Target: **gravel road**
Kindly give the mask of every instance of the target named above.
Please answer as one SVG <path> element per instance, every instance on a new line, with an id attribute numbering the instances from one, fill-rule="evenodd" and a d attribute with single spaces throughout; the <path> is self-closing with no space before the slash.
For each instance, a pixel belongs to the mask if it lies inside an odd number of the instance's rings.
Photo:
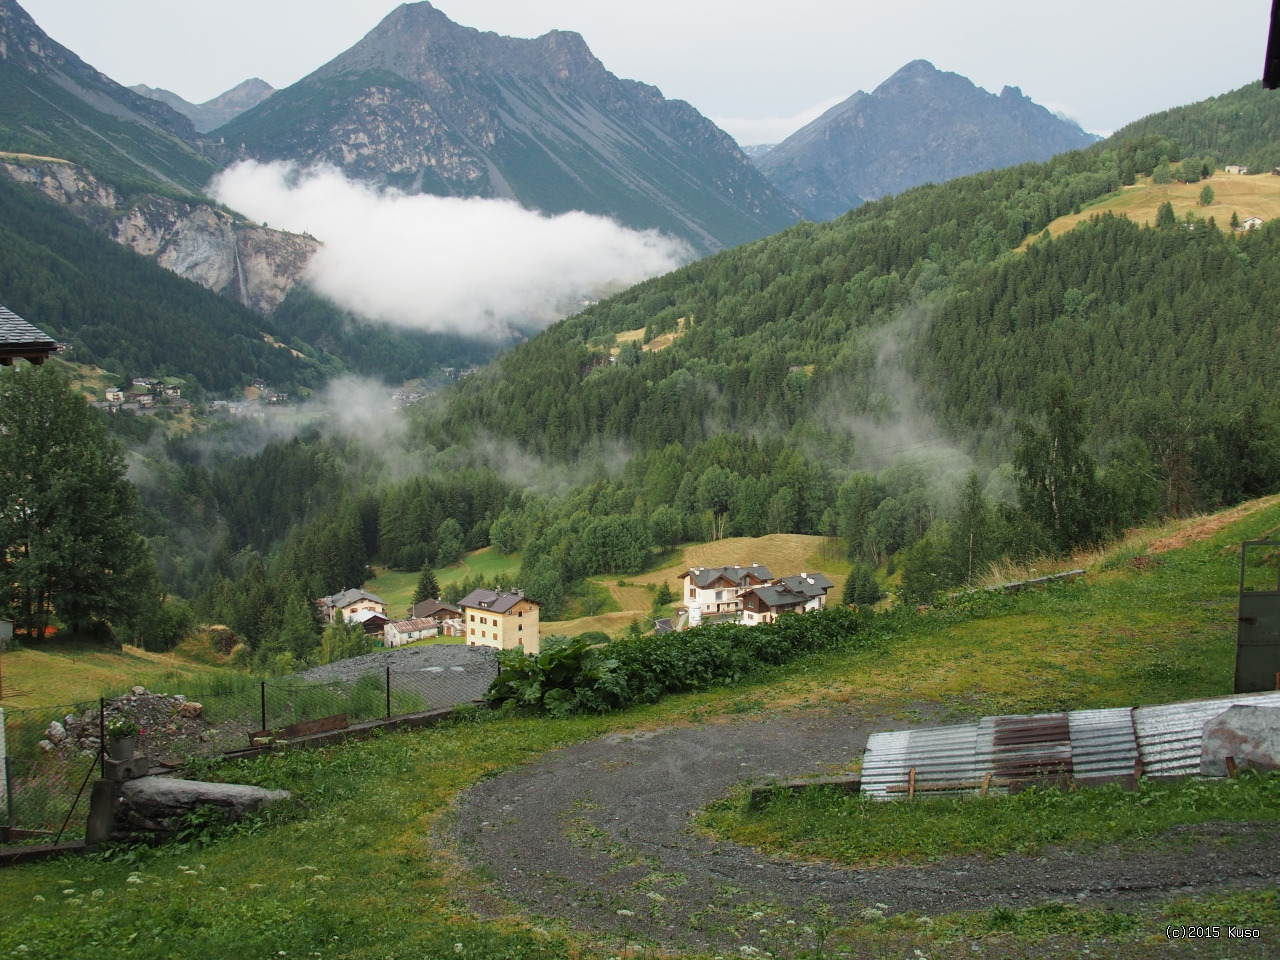
<path id="1" fill-rule="evenodd" d="M 749 849 L 696 836 L 687 830 L 690 814 L 743 782 L 831 773 L 860 755 L 870 732 L 909 725 L 903 721 L 836 710 L 809 711 L 604 738 L 551 753 L 537 762 L 478 785 L 462 797 L 450 829 L 469 858 L 491 879 L 494 902 L 474 904 L 481 911 L 499 909 L 502 899 L 534 915 L 561 918 L 606 938 L 642 937 L 677 947 L 738 951 L 742 946 L 777 950 L 781 937 L 825 915 L 835 922 L 869 909 L 888 915 L 912 910 L 926 915 L 1004 907 L 1022 908 L 1048 900 L 1122 908 L 1153 899 L 1226 888 L 1275 888 L 1280 877 L 1280 829 L 1270 825 L 1215 825 L 1190 831 L 1141 855 L 1107 848 L 1081 853 L 1056 851 L 1040 857 L 956 858 L 921 866 L 860 870 L 768 858 Z"/>

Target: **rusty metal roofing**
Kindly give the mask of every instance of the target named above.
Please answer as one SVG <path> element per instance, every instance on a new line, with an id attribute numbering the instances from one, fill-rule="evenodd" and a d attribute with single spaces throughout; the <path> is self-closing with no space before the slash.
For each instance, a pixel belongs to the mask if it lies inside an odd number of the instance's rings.
<path id="1" fill-rule="evenodd" d="M 977 723 L 872 734 L 863 755 L 862 792 L 885 800 L 907 794 L 913 768 L 916 792 L 965 792 L 1006 790 L 1010 785 L 1069 776 L 1079 783 L 1131 782 L 1139 773 L 1138 761 L 1141 757 L 1141 774 L 1154 777 L 1199 774 L 1203 725 L 1236 704 L 1256 704 L 1280 707 L 1280 692 L 1245 694 L 1152 707 L 1085 710 L 1051 714 L 986 717 Z"/>
<path id="2" fill-rule="evenodd" d="M 1257 694 L 1239 694 L 1204 700 L 1138 708 L 1134 712 L 1134 725 L 1136 729 L 1144 775 L 1157 777 L 1199 774 L 1204 724 L 1234 706 L 1246 704 L 1280 706 L 1280 691 Z"/>
<path id="3" fill-rule="evenodd" d="M 1073 775 L 1077 782 L 1092 784 L 1124 780 L 1135 777 L 1135 765 L 1138 758 L 1138 747 L 1132 709 L 1128 708 L 1071 711 L 1068 715 L 1073 762 Z"/>

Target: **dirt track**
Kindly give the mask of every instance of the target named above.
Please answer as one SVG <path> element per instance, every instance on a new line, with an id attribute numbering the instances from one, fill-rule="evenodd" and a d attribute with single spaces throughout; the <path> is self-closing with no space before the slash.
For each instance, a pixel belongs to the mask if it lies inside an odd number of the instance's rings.
<path id="1" fill-rule="evenodd" d="M 1211 827 L 1156 846 L 1144 854 L 1106 850 L 1077 853 L 1058 851 L 1043 857 L 959 858 L 922 866 L 863 871 L 769 859 L 749 849 L 696 836 L 686 830 L 690 814 L 744 781 L 827 773 L 859 756 L 871 731 L 907 725 L 889 718 L 814 710 L 806 712 L 605 738 L 549 754 L 538 762 L 478 785 L 462 797 L 453 829 L 470 859 L 493 877 L 493 893 L 534 915 L 562 918 L 606 938 L 640 937 L 676 946 L 736 951 L 743 946 L 775 950 L 822 911 L 834 922 L 869 909 L 889 914 L 912 911 L 927 915 L 1007 906 L 1020 909 L 1047 900 L 1121 908 L 1154 899 L 1225 888 L 1274 888 L 1280 878 L 1280 827 L 1253 825 Z"/>

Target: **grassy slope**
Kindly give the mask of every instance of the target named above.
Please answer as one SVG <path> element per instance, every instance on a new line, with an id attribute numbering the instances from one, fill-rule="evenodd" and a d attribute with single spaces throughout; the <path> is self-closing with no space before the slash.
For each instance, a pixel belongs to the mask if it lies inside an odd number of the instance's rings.
<path id="1" fill-rule="evenodd" d="M 1073 229 L 1078 223 L 1107 212 L 1126 217 L 1136 222 L 1154 225 L 1160 205 L 1168 200 L 1179 218 L 1190 212 L 1203 219 L 1214 218 L 1219 229 L 1228 230 L 1232 213 L 1236 212 L 1241 222 L 1254 215 L 1267 222 L 1280 216 L 1280 177 L 1269 174 L 1240 176 L 1219 172 L 1210 179 L 1191 184 L 1174 183 L 1163 185 L 1152 184 L 1149 178 L 1140 178 L 1137 184 L 1083 207 L 1079 214 L 1070 214 L 1053 221 L 1047 228 L 1052 236 L 1058 236 Z M 1206 185 L 1214 190 L 1214 202 L 1206 207 L 1199 205 L 1200 193 Z"/>
<path id="2" fill-rule="evenodd" d="M 275 755 L 225 771 L 233 779 L 290 787 L 300 798 L 287 823 L 265 826 L 254 836 L 229 836 L 202 848 L 169 847 L 113 860 L 38 864 L 6 871 L 0 903 L 0 956 L 26 945 L 25 957 L 70 955 L 92 942 L 99 957 L 172 957 L 176 943 L 186 959 L 268 955 L 403 958 L 452 956 L 458 943 L 466 957 L 600 957 L 618 953 L 514 916 L 481 920 L 465 905 L 486 887 L 432 832 L 460 790 L 555 747 L 612 731 L 710 720 L 774 706 L 818 707 L 835 698 L 887 711 L 906 709 L 911 702 L 934 701 L 967 712 L 1124 705 L 1230 692 L 1238 541 L 1270 534 L 1280 527 L 1280 503 L 1273 499 L 1238 514 L 1231 523 L 1146 532 L 1094 564 L 1082 583 L 1000 600 L 989 615 L 963 619 L 935 613 L 912 620 L 901 635 L 875 651 L 817 655 L 738 687 L 678 697 L 622 715 L 564 720 L 491 715 L 450 727 L 391 736 L 324 752 Z M 1274 895 L 1264 894 L 1175 901 L 1125 920 L 1126 936 L 1160 942 L 1167 922 L 1279 922 Z M 960 919 L 985 938 L 1000 930 L 1006 956 L 1019 956 L 1022 942 L 1046 950 L 1065 922 L 1031 911 L 986 912 Z M 959 956 L 966 948 L 943 917 L 927 928 L 908 918 L 910 943 L 930 956 Z M 885 947 L 898 956 L 903 931 L 887 922 L 860 930 L 862 952 Z M 1137 565 L 1129 561 L 1172 535 L 1173 548 Z M 1126 938 L 1128 956 L 1163 955 Z M 1072 913 L 1090 937 L 1097 931 Z"/>
<path id="3" fill-rule="evenodd" d="M 541 624 L 541 635 L 560 634 L 571 636 L 595 630 L 613 633 L 626 628 L 632 620 L 650 613 L 653 596 L 649 589 L 665 581 L 676 598 L 680 597 L 684 583 L 678 576 L 693 566 L 715 566 L 763 564 L 776 576 L 786 576 L 802 572 L 819 571 L 826 573 L 834 585 L 828 596 L 838 600 L 850 568 L 848 561 L 822 537 L 798 534 L 773 534 L 757 538 L 742 537 L 685 545 L 675 560 L 657 570 L 623 578 L 596 577 L 591 580 L 608 590 L 620 609 L 595 616 Z"/>
<path id="4" fill-rule="evenodd" d="M 515 577 L 521 562 L 519 554 L 504 555 L 491 546 L 464 555 L 459 563 L 435 571 L 437 582 L 442 588 L 470 576 L 481 574 L 486 577 Z M 375 567 L 376 576 L 364 585 L 365 589 L 381 597 L 387 606 L 388 612 L 398 617 L 405 615 L 411 604 L 419 576 L 418 572 L 393 571 L 383 567 Z"/>
<path id="5" fill-rule="evenodd" d="M 118 652 L 76 642 L 51 640 L 32 648 L 26 647 L 6 653 L 0 659 L 4 691 L 0 706 L 14 710 L 60 705 L 79 704 L 128 691 L 133 685 L 141 685 L 157 692 L 184 692 L 191 683 L 220 676 L 230 672 L 223 668 L 193 662 L 174 654 L 155 654 L 130 646 Z"/>

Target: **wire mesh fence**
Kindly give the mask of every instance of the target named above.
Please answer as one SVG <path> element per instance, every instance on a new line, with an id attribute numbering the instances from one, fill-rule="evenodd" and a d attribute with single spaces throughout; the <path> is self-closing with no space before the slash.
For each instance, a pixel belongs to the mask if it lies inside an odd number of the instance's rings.
<path id="1" fill-rule="evenodd" d="M 206 681 L 184 694 L 152 693 L 137 687 L 130 693 L 106 700 L 0 711 L 0 826 L 9 842 L 67 840 L 83 838 L 89 783 L 102 772 L 101 757 L 111 737 L 102 735 L 104 719 L 109 731 L 113 718 L 127 718 L 137 725 L 136 752 L 155 764 L 174 765 L 191 756 L 210 756 L 251 747 L 255 735 L 343 714 L 348 725 L 403 716 L 480 700 L 499 671 L 491 651 L 457 645 L 380 652 L 287 677 L 265 680 L 244 676 Z"/>
<path id="2" fill-rule="evenodd" d="M 8 708 L 0 712 L 4 783 L 0 787 L 0 825 L 7 842 L 49 842 L 83 837 L 87 804 L 84 799 L 87 783 L 98 771 L 102 743 L 98 702 L 90 702 L 21 709 Z"/>

